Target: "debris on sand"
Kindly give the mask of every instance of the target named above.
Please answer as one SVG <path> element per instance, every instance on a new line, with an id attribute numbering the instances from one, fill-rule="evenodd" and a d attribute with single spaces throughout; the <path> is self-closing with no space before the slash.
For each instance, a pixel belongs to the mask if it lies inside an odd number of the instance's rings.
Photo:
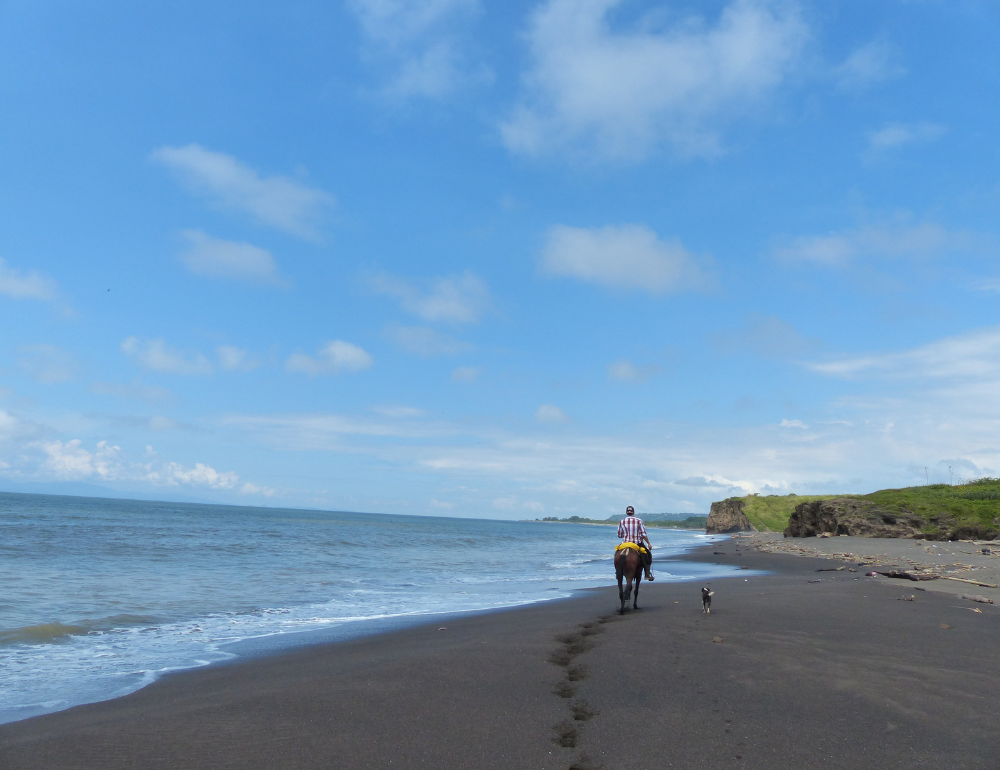
<path id="1" fill-rule="evenodd" d="M 982 587 L 993 588 L 998 588 L 997 584 L 992 584 L 984 582 L 949 576 L 942 576 L 943 579 L 956 581 L 963 582 Z"/>
<path id="2" fill-rule="evenodd" d="M 962 598 L 968 600 L 981 603 L 994 604 L 993 599 L 988 598 L 981 595 L 962 594 Z"/>

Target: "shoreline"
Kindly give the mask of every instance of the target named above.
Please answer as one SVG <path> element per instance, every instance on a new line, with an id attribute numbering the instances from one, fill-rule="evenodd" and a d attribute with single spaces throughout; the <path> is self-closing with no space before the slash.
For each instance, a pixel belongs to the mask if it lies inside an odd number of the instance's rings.
<path id="1" fill-rule="evenodd" d="M 412 627 L 516 609 L 568 599 L 593 586 L 591 579 L 583 579 L 579 588 L 564 580 L 550 590 L 554 595 L 539 595 L 526 600 L 511 596 L 505 603 L 444 611 L 434 609 L 345 620 L 328 625 L 288 631 L 277 631 L 214 643 L 186 662 L 161 669 L 139 672 L 145 674 L 134 682 L 82 697 L 73 694 L 42 704 L 10 708 L 0 714 L 0 725 L 13 724 L 87 705 L 107 702 L 131 696 L 165 678 L 218 667 L 236 665 L 246 660 L 284 654 L 318 645 L 340 644 L 354 640 L 398 632 Z M 672 552 L 663 561 L 682 561 L 678 557 L 685 554 Z M 689 581 L 701 579 L 698 573 L 682 578 Z M 684 548 L 696 549 L 701 546 L 697 540 Z M 198 626 L 196 618 L 189 623 Z"/>
<path id="2" fill-rule="evenodd" d="M 992 768 L 1000 743 L 992 713 L 1000 678 L 992 663 L 1000 646 L 1000 610 L 984 604 L 978 614 L 948 594 L 919 591 L 911 602 L 908 585 L 847 572 L 815 572 L 830 567 L 830 559 L 760 552 L 736 538 L 703 546 L 677 559 L 734 567 L 733 577 L 709 581 L 716 593 L 711 616 L 700 613 L 699 583 L 642 584 L 639 611 L 618 616 L 615 587 L 584 589 L 571 598 L 468 617 L 171 675 L 129 696 L 0 726 L 0 766 L 15 768 L 275 768 L 479 768 L 552 770 L 647 767 L 780 768 L 917 767 Z M 742 567 L 771 573 L 743 577 Z"/>

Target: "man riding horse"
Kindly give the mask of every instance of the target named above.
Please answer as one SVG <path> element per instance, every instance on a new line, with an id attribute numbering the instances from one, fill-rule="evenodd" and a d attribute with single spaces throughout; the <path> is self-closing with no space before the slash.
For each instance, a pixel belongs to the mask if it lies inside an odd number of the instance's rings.
<path id="1" fill-rule="evenodd" d="M 621 520 L 618 529 L 618 535 L 624 543 L 633 543 L 639 546 L 645 545 L 646 553 L 640 553 L 647 580 L 654 581 L 655 579 L 651 571 L 652 547 L 641 519 L 635 516 L 634 507 L 628 506 L 626 510 L 626 517 Z"/>

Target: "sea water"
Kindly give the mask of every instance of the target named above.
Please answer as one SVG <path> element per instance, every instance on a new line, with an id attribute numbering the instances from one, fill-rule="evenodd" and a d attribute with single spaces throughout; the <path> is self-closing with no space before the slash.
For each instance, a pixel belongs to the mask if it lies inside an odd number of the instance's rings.
<path id="1" fill-rule="evenodd" d="M 379 631 L 391 620 L 397 624 L 448 613 L 482 611 L 565 597 L 575 589 L 614 583 L 612 560 L 616 531 L 603 526 L 330 512 L 0 493 L 0 724 L 133 692 L 165 673 L 224 661 L 244 650 L 267 649 Z M 702 532 L 652 529 L 657 580 L 689 580 L 727 573 L 733 569 L 668 559 L 711 539 Z"/>

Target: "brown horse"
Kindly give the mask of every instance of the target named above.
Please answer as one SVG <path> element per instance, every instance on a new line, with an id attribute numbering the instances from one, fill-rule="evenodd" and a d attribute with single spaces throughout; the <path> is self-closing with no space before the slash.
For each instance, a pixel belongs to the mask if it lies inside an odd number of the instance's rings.
<path id="1" fill-rule="evenodd" d="M 637 610 L 639 587 L 643 574 L 643 566 L 640 554 L 632 547 L 616 551 L 614 559 L 615 570 L 617 579 L 621 604 L 619 613 L 623 615 L 627 603 L 632 596 L 633 580 L 635 593 L 632 608 Z M 623 580 L 627 580 L 627 587 L 623 587 Z"/>

